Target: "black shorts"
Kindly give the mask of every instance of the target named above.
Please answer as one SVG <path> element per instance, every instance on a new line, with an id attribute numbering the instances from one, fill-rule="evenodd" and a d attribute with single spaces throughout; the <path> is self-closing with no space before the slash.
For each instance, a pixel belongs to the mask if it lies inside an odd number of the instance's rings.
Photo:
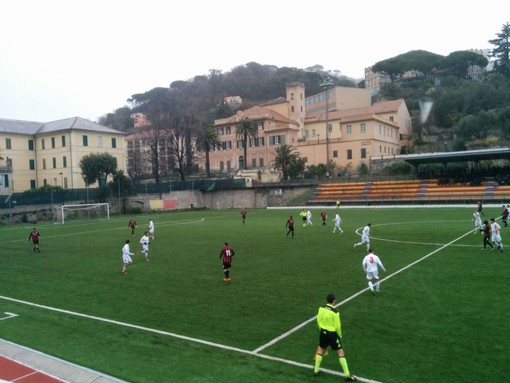
<path id="1" fill-rule="evenodd" d="M 230 269 L 231 267 L 231 263 L 227 263 L 223 262 L 223 268 L 226 269 Z"/>
<path id="2" fill-rule="evenodd" d="M 320 330 L 319 342 L 319 346 L 324 349 L 326 349 L 330 346 L 332 350 L 337 350 L 342 348 L 341 340 L 336 332 L 332 332 L 325 330 Z"/>
<path id="3" fill-rule="evenodd" d="M 33 244 L 36 245 L 40 244 L 39 243 L 39 240 L 33 240 Z"/>

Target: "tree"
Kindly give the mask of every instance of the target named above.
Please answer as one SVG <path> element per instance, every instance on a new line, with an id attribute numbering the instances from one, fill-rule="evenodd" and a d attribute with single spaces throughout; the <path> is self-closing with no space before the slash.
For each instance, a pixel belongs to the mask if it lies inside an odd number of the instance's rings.
<path id="1" fill-rule="evenodd" d="M 391 78 L 392 82 L 400 79 L 408 72 L 415 72 L 416 77 L 427 77 L 429 73 L 438 68 L 439 68 L 443 59 L 443 56 L 426 51 L 420 50 L 414 50 L 389 59 L 378 62 L 372 67 L 373 71 L 387 74 Z"/>
<path id="2" fill-rule="evenodd" d="M 244 168 L 246 171 L 248 162 L 247 159 L 247 149 L 249 142 L 250 138 L 257 138 L 258 134 L 257 128 L 251 119 L 246 118 L 248 117 L 244 117 L 237 123 L 236 130 L 236 136 L 241 139 L 243 143 L 244 164 Z"/>
<path id="3" fill-rule="evenodd" d="M 468 78 L 468 71 L 470 67 L 475 66 L 479 67 L 484 68 L 488 65 L 488 61 L 486 57 L 482 55 L 475 52 L 469 51 L 457 51 L 451 53 L 442 60 L 441 67 L 444 71 L 460 78 Z"/>
<path id="4" fill-rule="evenodd" d="M 502 27 L 501 32 L 497 34 L 497 39 L 488 40 L 490 44 L 494 45 L 495 48 L 491 51 L 490 55 L 496 59 L 494 62 L 494 71 L 502 74 L 506 76 L 510 76 L 510 25 L 507 21 Z"/>
<path id="5" fill-rule="evenodd" d="M 209 155 L 210 151 L 221 147 L 221 141 L 217 129 L 210 123 L 203 123 L 202 128 L 198 131 L 197 140 L 197 149 L 205 152 L 205 169 L 207 177 L 211 178 Z"/>
<path id="6" fill-rule="evenodd" d="M 282 177 L 285 181 L 290 178 L 289 172 L 292 166 L 296 164 L 299 159 L 299 154 L 294 147 L 286 144 L 283 144 L 275 149 L 275 158 L 273 162 L 273 166 L 275 170 L 282 170 Z"/>
<path id="7" fill-rule="evenodd" d="M 81 172 L 85 182 L 89 185 L 99 181 L 99 187 L 106 187 L 107 176 L 114 174 L 117 170 L 117 159 L 108 153 L 92 153 L 81 158 L 80 164 Z"/>
<path id="8" fill-rule="evenodd" d="M 169 142 L 169 153 L 175 166 L 175 170 L 180 174 L 180 179 L 185 180 L 186 176 L 192 168 L 193 164 L 194 151 L 193 144 L 194 139 L 197 133 L 197 123 L 191 115 L 182 115 L 175 113 L 172 117 L 170 123 L 170 133 L 168 138 Z"/>

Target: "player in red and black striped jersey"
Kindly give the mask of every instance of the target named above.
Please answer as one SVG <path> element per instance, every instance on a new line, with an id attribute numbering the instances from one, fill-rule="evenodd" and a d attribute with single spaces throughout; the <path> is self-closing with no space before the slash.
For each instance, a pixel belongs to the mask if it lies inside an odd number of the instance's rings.
<path id="1" fill-rule="evenodd" d="M 229 247 L 228 242 L 224 242 L 224 245 L 221 250 L 220 254 L 220 258 L 222 258 L 224 276 L 225 276 L 224 280 L 228 285 L 231 281 L 231 278 L 229 277 L 230 267 L 231 269 L 232 258 L 235 254 L 235 253 L 234 249 L 230 246 Z"/>
<path id="2" fill-rule="evenodd" d="M 292 215 L 291 215 L 287 221 L 286 226 L 286 227 L 288 230 L 286 235 L 288 238 L 288 236 L 290 232 L 292 234 L 292 238 L 294 238 L 294 219 Z"/>
<path id="3" fill-rule="evenodd" d="M 36 251 L 40 253 L 39 244 L 39 240 L 40 234 L 36 228 L 34 227 L 31 233 L 29 234 L 28 241 L 32 240 L 34 246 L 33 251 L 36 252 Z"/>
<path id="4" fill-rule="evenodd" d="M 136 220 L 133 218 L 132 218 L 129 220 L 128 227 L 132 228 L 131 229 L 131 236 L 133 237 L 135 234 L 135 229 L 137 225 Z"/>

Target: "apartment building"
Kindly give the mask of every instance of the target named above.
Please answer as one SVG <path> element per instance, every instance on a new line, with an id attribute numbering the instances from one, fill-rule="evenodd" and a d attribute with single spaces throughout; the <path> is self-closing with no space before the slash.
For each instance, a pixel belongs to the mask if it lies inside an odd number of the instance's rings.
<path id="1" fill-rule="evenodd" d="M 68 189 L 82 188 L 86 187 L 85 183 L 81 174 L 80 162 L 83 157 L 91 153 L 100 153 L 107 152 L 117 159 L 119 169 L 125 170 L 125 146 L 124 133 L 98 124 L 79 117 L 75 117 L 44 123 L 18 120 L 0 119 L 0 195 L 7 195 L 13 192 L 21 192 L 47 185 L 59 186 Z"/>

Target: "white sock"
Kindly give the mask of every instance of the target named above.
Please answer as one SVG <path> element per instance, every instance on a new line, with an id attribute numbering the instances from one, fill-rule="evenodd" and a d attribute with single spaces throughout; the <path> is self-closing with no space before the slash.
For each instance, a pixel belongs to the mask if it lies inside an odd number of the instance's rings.
<path id="1" fill-rule="evenodd" d="M 371 291 L 374 291 L 373 284 L 370 280 L 368 283 L 368 285 Z"/>

